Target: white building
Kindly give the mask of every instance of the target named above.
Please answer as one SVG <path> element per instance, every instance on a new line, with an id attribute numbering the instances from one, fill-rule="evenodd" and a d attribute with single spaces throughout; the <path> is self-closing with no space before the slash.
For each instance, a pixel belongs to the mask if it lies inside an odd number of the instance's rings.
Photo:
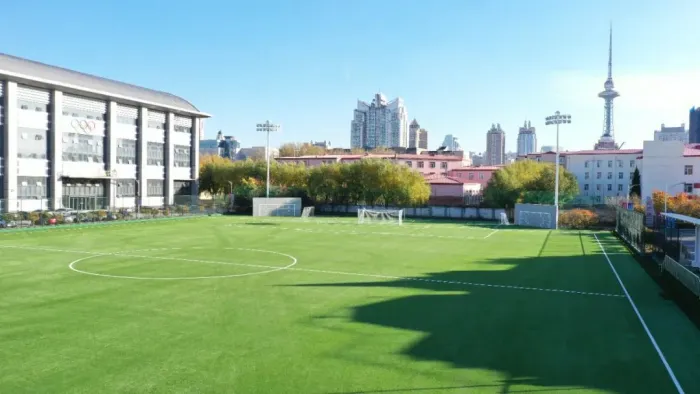
<path id="1" fill-rule="evenodd" d="M 623 150 L 602 150 L 572 151 L 560 153 L 560 159 L 567 169 L 577 177 L 581 196 L 592 197 L 594 201 L 603 203 L 606 197 L 626 196 L 636 167 L 644 174 L 638 160 L 642 155 L 642 149 L 625 149 Z"/>
<path id="2" fill-rule="evenodd" d="M 371 104 L 358 100 L 357 109 L 354 110 L 354 115 L 351 125 L 351 148 L 368 148 L 385 147 L 389 148 L 400 147 L 408 147 L 408 133 L 409 129 L 407 112 L 402 98 L 397 98 L 389 103 L 383 94 L 377 93 Z"/>
<path id="3" fill-rule="evenodd" d="M 422 128 L 415 118 L 411 123 L 409 127 L 409 148 L 428 149 L 428 131 Z"/>
<path id="4" fill-rule="evenodd" d="M 199 137 L 203 119 L 209 117 L 184 99 L 173 95 L 11 56 L 0 54 L 0 127 L 1 140 L 0 160 L 0 211 L 56 210 L 61 208 L 82 209 L 102 209 L 110 207 L 161 206 L 189 202 L 198 194 Z"/>
<path id="5" fill-rule="evenodd" d="M 532 127 L 530 122 L 525 122 L 524 126 L 519 128 L 519 131 L 517 141 L 517 156 L 523 156 L 528 154 L 537 152 L 537 143 L 536 132 L 535 127 Z"/>
<path id="6" fill-rule="evenodd" d="M 499 124 L 495 125 L 492 124 L 492 128 L 487 131 L 487 145 L 485 157 L 485 165 L 502 165 L 506 163 L 505 148 L 505 133 Z"/>
<path id="7" fill-rule="evenodd" d="M 670 194 L 685 192 L 700 195 L 700 144 L 693 144 L 687 145 L 677 141 L 645 141 L 643 155 L 641 161 L 641 187 L 642 197 L 644 201 L 656 190 L 666 191 Z"/>
<path id="8" fill-rule="evenodd" d="M 684 144 L 687 144 L 689 140 L 689 134 L 685 127 L 685 124 L 681 124 L 681 126 L 677 127 L 667 127 L 663 123 L 660 130 L 654 130 L 654 141 L 678 141 Z"/>

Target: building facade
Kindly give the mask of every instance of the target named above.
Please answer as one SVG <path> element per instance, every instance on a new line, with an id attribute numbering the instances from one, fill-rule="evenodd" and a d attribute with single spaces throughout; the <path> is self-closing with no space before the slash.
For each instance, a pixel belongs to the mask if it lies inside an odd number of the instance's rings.
<path id="1" fill-rule="evenodd" d="M 653 191 L 665 191 L 673 195 L 684 192 L 700 196 L 700 144 L 686 144 L 676 141 L 667 142 L 659 141 L 645 141 L 640 165 L 641 177 L 641 190 L 643 202 L 652 195 Z"/>
<path id="2" fill-rule="evenodd" d="M 463 150 L 461 146 L 458 141 L 458 138 L 451 134 L 447 134 L 444 138 L 441 147 L 444 147 L 446 151 L 447 150 L 452 151 L 461 151 Z"/>
<path id="3" fill-rule="evenodd" d="M 688 131 L 689 135 L 689 143 L 696 144 L 700 143 L 700 108 L 693 107 L 689 112 L 689 129 Z"/>
<path id="4" fill-rule="evenodd" d="M 172 205 L 185 200 L 190 201 L 198 195 L 199 140 L 203 119 L 210 117 L 182 98 L 168 94 L 7 55 L 0 54 L 0 118 L 2 138 L 0 182 L 0 209 L 5 212 L 66 209 L 88 210 L 115 207 L 156 206 Z"/>
<path id="5" fill-rule="evenodd" d="M 590 198 L 592 202 L 603 203 L 610 197 L 622 197 L 627 196 L 635 169 L 642 171 L 639 161 L 642 155 L 642 149 L 624 149 L 622 150 L 604 150 L 570 151 L 563 154 L 566 169 L 575 175 L 577 179 L 581 196 Z"/>
<path id="6" fill-rule="evenodd" d="M 415 118 L 411 123 L 409 127 L 409 141 L 408 148 L 428 149 L 428 133 L 426 129 L 421 128 L 419 124 Z"/>
<path id="7" fill-rule="evenodd" d="M 486 161 L 485 165 L 489 165 L 492 166 L 505 164 L 506 159 L 505 154 L 505 133 L 499 124 L 496 125 L 492 124 L 492 126 L 487 133 Z"/>
<path id="8" fill-rule="evenodd" d="M 389 103 L 383 94 L 377 93 L 370 105 L 362 101 L 358 101 L 357 107 L 354 111 L 353 119 L 351 123 L 351 147 L 371 149 L 379 147 L 391 148 L 396 147 L 408 147 L 408 114 L 402 98 L 397 98 Z"/>
<path id="9" fill-rule="evenodd" d="M 537 143 L 536 132 L 535 127 L 531 126 L 531 123 L 526 121 L 522 128 L 520 126 L 519 130 L 517 142 L 517 156 L 521 156 L 537 152 Z"/>
<path id="10" fill-rule="evenodd" d="M 665 124 L 662 124 L 660 130 L 654 130 L 654 141 L 677 141 L 686 144 L 689 142 L 689 136 L 688 132 L 685 127 L 685 124 L 681 124 L 681 126 L 677 127 L 666 127 Z"/>
<path id="11" fill-rule="evenodd" d="M 467 184 L 480 184 L 480 189 L 484 189 L 495 172 L 502 168 L 501 166 L 482 166 L 480 167 L 467 167 L 457 168 L 448 172 L 448 176 L 458 179 Z"/>

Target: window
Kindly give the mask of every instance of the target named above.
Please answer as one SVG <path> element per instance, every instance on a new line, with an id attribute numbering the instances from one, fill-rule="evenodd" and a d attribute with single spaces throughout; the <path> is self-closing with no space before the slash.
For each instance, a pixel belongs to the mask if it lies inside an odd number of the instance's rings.
<path id="1" fill-rule="evenodd" d="M 138 124 L 138 120 L 135 118 L 123 116 L 117 116 L 117 123 L 120 124 L 131 125 L 135 126 Z"/>
<path id="2" fill-rule="evenodd" d="M 601 190 L 601 185 L 599 184 L 596 185 L 596 190 L 599 191 Z"/>
<path id="3" fill-rule="evenodd" d="M 607 186 L 607 190 L 610 191 L 612 191 L 612 184 L 608 184 Z"/>
<path id="4" fill-rule="evenodd" d="M 584 184 L 584 190 L 587 191 L 589 190 L 589 184 Z"/>
<path id="5" fill-rule="evenodd" d="M 685 165 L 684 170 L 685 175 L 693 175 L 693 166 L 691 165 Z"/>
<path id="6" fill-rule="evenodd" d="M 430 162 L 429 163 L 429 167 L 432 168 L 436 168 L 436 162 L 432 161 Z"/>
<path id="7" fill-rule="evenodd" d="M 585 179 L 589 179 L 590 175 L 589 171 L 588 173 L 587 171 L 585 174 Z"/>
<path id="8" fill-rule="evenodd" d="M 440 166 L 442 169 L 447 169 L 448 167 L 447 162 L 442 162 L 441 161 Z"/>
<path id="9" fill-rule="evenodd" d="M 43 159 L 47 159 L 48 150 L 47 131 L 44 129 L 35 129 L 23 127 L 18 127 L 17 130 L 18 135 L 17 144 L 17 157 L 20 158 Z"/>
<path id="10" fill-rule="evenodd" d="M 29 177 L 17 176 L 17 199 L 41 199 L 47 197 L 47 178 L 39 177 Z"/>
<path id="11" fill-rule="evenodd" d="M 147 125 L 148 127 L 149 128 L 161 130 L 164 130 L 165 128 L 165 123 L 161 123 L 160 121 L 149 120 Z"/>
<path id="12" fill-rule="evenodd" d="M 116 197 L 135 197 L 137 192 L 136 189 L 136 184 L 135 180 L 131 179 L 121 179 L 117 181 Z"/>
<path id="13" fill-rule="evenodd" d="M 611 168 L 613 167 L 613 162 L 612 160 L 608 160 L 608 167 Z"/>
<path id="14" fill-rule="evenodd" d="M 424 162 L 422 161 L 418 161 L 417 163 L 417 167 L 420 168 L 424 168 Z"/>
<path id="15" fill-rule="evenodd" d="M 601 160 L 597 160 L 596 163 L 596 167 L 600 168 L 601 166 L 602 161 Z"/>
<path id="16" fill-rule="evenodd" d="M 102 163 L 104 158 L 104 147 L 103 145 L 104 137 L 100 136 L 72 133 L 63 133 L 62 138 L 62 157 L 64 161 Z"/>
<path id="17" fill-rule="evenodd" d="M 601 172 L 597 172 L 596 180 L 597 179 L 601 179 L 602 172 L 601 174 Z"/>
<path id="18" fill-rule="evenodd" d="M 619 191 L 623 191 L 623 186 L 622 184 L 618 184 L 618 186 L 617 190 Z"/>
<path id="19" fill-rule="evenodd" d="M 630 160 L 630 168 L 635 167 L 635 160 Z"/>
<path id="20" fill-rule="evenodd" d="M 479 175 L 479 179 L 482 180 L 484 179 L 484 173 L 480 172 Z"/>
<path id="21" fill-rule="evenodd" d="M 117 158 L 116 160 L 117 164 L 129 164 L 136 165 L 136 140 L 117 139 Z"/>
<path id="22" fill-rule="evenodd" d="M 189 168 L 191 165 L 191 155 L 189 146 L 179 145 L 175 145 L 174 148 L 174 164 L 173 162 L 174 167 L 180 167 Z M 330 160 L 326 160 L 326 164 L 330 164 L 334 161 Z"/>
<path id="23" fill-rule="evenodd" d="M 684 192 L 687 193 L 693 193 L 693 184 L 691 183 L 687 183 L 685 184 L 684 185 Z"/>
<path id="24" fill-rule="evenodd" d="M 152 142 L 147 142 L 147 165 L 162 166 L 164 165 L 164 144 Z"/>
<path id="25" fill-rule="evenodd" d="M 619 172 L 618 175 L 618 179 L 623 179 L 623 172 Z"/>
<path id="26" fill-rule="evenodd" d="M 634 176 L 634 172 L 630 172 L 629 175 L 630 182 L 632 180 Z"/>
<path id="27" fill-rule="evenodd" d="M 160 197 L 164 196 L 163 180 L 147 180 L 147 196 Z"/>
<path id="28" fill-rule="evenodd" d="M 405 163 L 409 168 L 412 167 L 412 162 L 410 161 L 406 161 Z"/>
<path id="29" fill-rule="evenodd" d="M 588 168 L 589 166 L 589 162 L 587 161 L 586 160 L 584 164 L 585 168 Z"/>
<path id="30" fill-rule="evenodd" d="M 607 175 L 607 179 L 611 179 L 613 178 L 613 174 L 612 172 L 608 172 Z"/>
<path id="31" fill-rule="evenodd" d="M 174 131 L 177 132 L 187 133 L 191 133 L 191 128 L 188 127 L 175 125 L 174 127 Z"/>
<path id="32" fill-rule="evenodd" d="M 622 160 L 617 160 L 618 167 L 621 167 L 619 168 L 623 167 L 623 163 Z"/>
<path id="33" fill-rule="evenodd" d="M 474 173 L 470 172 L 468 176 L 469 181 L 470 180 L 473 180 L 474 178 Z"/>
<path id="34" fill-rule="evenodd" d="M 191 195 L 191 181 L 174 181 L 173 183 L 174 191 L 174 195 Z"/>

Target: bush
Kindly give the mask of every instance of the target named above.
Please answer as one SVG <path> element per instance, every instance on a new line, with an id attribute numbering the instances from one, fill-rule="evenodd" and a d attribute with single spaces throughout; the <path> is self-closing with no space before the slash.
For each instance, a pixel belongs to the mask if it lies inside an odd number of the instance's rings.
<path id="1" fill-rule="evenodd" d="M 560 227 L 575 229 L 583 229 L 598 225 L 599 219 L 597 214 L 588 210 L 580 209 L 573 209 L 573 210 L 560 213 L 559 220 Z"/>

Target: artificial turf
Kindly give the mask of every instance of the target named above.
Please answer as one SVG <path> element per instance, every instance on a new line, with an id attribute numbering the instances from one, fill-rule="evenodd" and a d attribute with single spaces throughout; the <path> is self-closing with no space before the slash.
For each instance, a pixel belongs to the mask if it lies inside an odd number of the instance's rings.
<path id="1" fill-rule="evenodd" d="M 618 393 L 676 393 L 677 389 L 602 252 L 602 245 L 682 388 L 688 393 L 700 392 L 700 332 L 673 303 L 661 296 L 657 286 L 610 233 L 532 230 L 475 223 L 406 222 L 401 226 L 359 225 L 349 219 L 259 219 L 239 217 L 208 217 L 191 219 L 0 233 L 0 393 L 513 393 L 517 392 Z"/>

